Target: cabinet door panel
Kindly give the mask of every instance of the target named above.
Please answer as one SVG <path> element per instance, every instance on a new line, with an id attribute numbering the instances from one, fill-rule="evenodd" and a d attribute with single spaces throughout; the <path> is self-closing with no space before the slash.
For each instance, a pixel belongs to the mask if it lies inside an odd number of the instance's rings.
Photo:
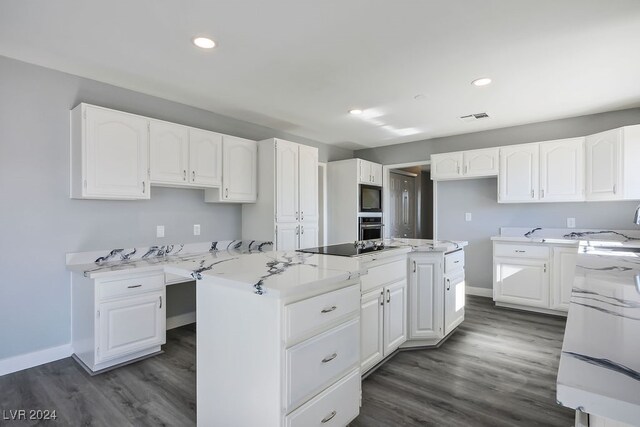
<path id="1" fill-rule="evenodd" d="M 464 271 L 458 274 L 445 277 L 445 298 L 444 302 L 445 308 L 445 326 L 444 334 L 446 335 L 453 331 L 464 319 L 465 309 L 465 280 Z"/>
<path id="2" fill-rule="evenodd" d="M 453 179 L 462 177 L 462 171 L 463 155 L 462 151 L 457 153 L 452 153 L 433 155 L 431 157 L 431 177 L 433 180 L 448 179 Z"/>
<path id="3" fill-rule="evenodd" d="M 299 147 L 299 199 L 300 221 L 317 222 L 319 218 L 318 197 L 318 149 L 301 145 Z"/>
<path id="4" fill-rule="evenodd" d="M 363 373 L 374 366 L 384 358 L 384 309 L 383 290 L 381 289 L 362 295 L 361 316 L 361 369 Z"/>
<path id="5" fill-rule="evenodd" d="M 548 308 L 549 304 L 549 284 L 548 261 L 544 260 L 514 259 L 504 258 L 494 258 L 494 300 L 501 302 Z"/>
<path id="6" fill-rule="evenodd" d="M 372 184 L 378 186 L 382 186 L 382 183 L 383 169 L 382 165 L 376 163 L 372 163 L 370 164 L 372 180 Z"/>
<path id="7" fill-rule="evenodd" d="M 256 142 L 226 135 L 223 138 L 223 178 L 222 199 L 232 201 L 255 201 L 257 197 L 257 146 Z"/>
<path id="8" fill-rule="evenodd" d="M 287 251 L 299 249 L 299 227 L 298 223 L 276 223 L 276 250 L 281 251 Z"/>
<path id="9" fill-rule="evenodd" d="M 558 310 L 568 311 L 569 307 L 570 299 L 575 277 L 575 270 L 578 254 L 576 248 L 558 248 L 553 248 L 553 274 L 551 280 L 551 301 L 550 308 Z"/>
<path id="10" fill-rule="evenodd" d="M 156 292 L 99 304 L 99 347 L 97 361 L 101 362 L 110 359 L 157 346 L 165 343 L 166 324 L 165 311 L 165 295 L 164 291 Z"/>
<path id="11" fill-rule="evenodd" d="M 618 129 L 610 131 L 604 132 L 586 137 L 586 200 L 613 200 L 622 198 L 621 179 L 620 148 L 622 141 L 622 129 Z"/>
<path id="12" fill-rule="evenodd" d="M 499 149 L 495 148 L 488 149 L 467 151 L 463 153 L 464 170 L 463 171 L 465 177 L 497 176 L 498 172 L 499 154 Z"/>
<path id="13" fill-rule="evenodd" d="M 367 161 L 358 159 L 358 166 L 359 170 L 358 173 L 359 179 L 359 183 L 366 184 L 371 184 L 373 179 L 372 174 L 371 163 Z"/>
<path id="14" fill-rule="evenodd" d="M 149 198 L 147 168 L 148 170 L 148 120 L 145 118 L 106 109 L 86 107 L 86 138 L 85 145 L 86 155 L 85 196 L 90 197 L 119 198 L 137 198 L 144 199 Z"/>
<path id="15" fill-rule="evenodd" d="M 539 149 L 538 144 L 526 144 L 506 147 L 500 149 L 499 195 L 499 202 L 530 202 L 538 200 L 539 174 Z"/>
<path id="16" fill-rule="evenodd" d="M 175 124 L 157 121 L 151 121 L 150 126 L 150 179 L 154 183 L 182 184 L 187 183 L 189 146 L 189 133 L 188 128 Z"/>
<path id="17" fill-rule="evenodd" d="M 302 249 L 318 247 L 318 231 L 319 231 L 317 222 L 304 222 L 300 224 L 300 240 L 299 249 Z"/>
<path id="18" fill-rule="evenodd" d="M 542 142 L 540 146 L 540 201 L 577 201 L 584 200 L 584 138 L 575 138 L 565 140 Z"/>
<path id="19" fill-rule="evenodd" d="M 406 325 L 407 318 L 406 313 L 406 296 L 407 284 L 405 279 L 394 284 L 385 287 L 385 292 L 384 296 L 385 300 L 384 315 L 385 324 L 384 327 L 384 344 L 385 342 L 384 356 L 387 356 L 397 349 L 400 345 L 406 341 L 407 330 Z"/>
<path id="20" fill-rule="evenodd" d="M 222 135 L 212 132 L 196 129 L 189 129 L 189 136 L 190 140 L 189 145 L 190 183 L 196 185 L 204 187 L 216 187 L 221 185 L 222 177 Z"/>
<path id="21" fill-rule="evenodd" d="M 276 210 L 277 222 L 297 222 L 299 217 L 298 206 L 298 191 L 299 179 L 298 169 L 299 153 L 297 144 L 278 139 L 276 149 Z"/>
<path id="22" fill-rule="evenodd" d="M 432 261 L 411 260 L 410 266 L 411 270 L 409 293 L 409 330 L 408 334 L 410 339 L 431 339 L 443 337 L 443 314 L 442 310 L 443 296 L 443 289 L 440 285 L 442 278 L 438 272 L 440 267 Z"/>

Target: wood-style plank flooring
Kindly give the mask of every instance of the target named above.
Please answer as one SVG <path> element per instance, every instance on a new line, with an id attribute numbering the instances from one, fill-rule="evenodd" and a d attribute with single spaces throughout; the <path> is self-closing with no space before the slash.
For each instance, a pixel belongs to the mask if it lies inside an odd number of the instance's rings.
<path id="1" fill-rule="evenodd" d="M 555 404 L 555 381 L 565 322 L 562 318 L 494 308 L 490 299 L 468 297 L 466 319 L 457 332 L 438 350 L 401 351 L 363 382 L 363 404 L 360 415 L 351 426 L 393 426 L 428 425 L 451 426 L 570 426 L 573 421 L 573 412 Z M 29 421 L 11 422 L 3 419 L 3 411 L 19 409 L 56 409 L 58 420 L 45 422 L 38 425 L 79 426 L 195 426 L 195 325 L 169 330 L 164 354 L 93 377 L 89 375 L 70 358 L 0 377 L 0 426 L 24 426 L 37 424 Z"/>

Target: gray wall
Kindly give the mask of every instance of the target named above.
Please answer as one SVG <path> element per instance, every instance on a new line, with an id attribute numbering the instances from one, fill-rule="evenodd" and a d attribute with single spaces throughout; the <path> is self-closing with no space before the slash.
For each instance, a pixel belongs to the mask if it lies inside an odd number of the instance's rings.
<path id="1" fill-rule="evenodd" d="M 606 228 L 629 229 L 636 228 L 630 221 L 637 202 L 561 203 L 539 204 L 497 204 L 497 181 L 495 178 L 444 182 L 437 183 L 438 238 L 445 239 L 467 240 L 470 244 L 467 250 L 467 281 L 469 286 L 492 288 L 492 255 L 490 237 L 499 233 L 499 227 L 507 226 L 566 228 L 566 217 L 575 217 L 577 228 Z M 640 123 L 640 108 L 612 112 L 447 137 L 358 151 L 353 154 L 357 157 L 385 164 L 396 164 L 429 159 L 430 154 L 437 153 L 541 141 L 555 139 L 582 136 L 622 126 Z M 474 219 L 470 222 L 464 222 L 464 212 L 471 212 Z"/>
<path id="2" fill-rule="evenodd" d="M 353 157 L 351 151 L 328 146 L 184 105 L 6 58 L 0 58 L 0 348 L 0 359 L 68 343 L 70 339 L 70 309 L 69 274 L 65 269 L 65 253 L 119 247 L 180 242 L 208 241 L 218 239 L 234 239 L 241 235 L 241 210 L 239 205 L 204 204 L 202 190 L 173 189 L 153 187 L 150 201 L 94 201 L 69 199 L 69 110 L 81 101 L 252 139 L 264 139 L 275 136 L 319 147 L 321 162 Z M 155 226 L 160 224 L 166 227 L 166 238 L 155 239 Z M 203 234 L 197 238 L 192 235 L 192 224 L 201 224 Z"/>

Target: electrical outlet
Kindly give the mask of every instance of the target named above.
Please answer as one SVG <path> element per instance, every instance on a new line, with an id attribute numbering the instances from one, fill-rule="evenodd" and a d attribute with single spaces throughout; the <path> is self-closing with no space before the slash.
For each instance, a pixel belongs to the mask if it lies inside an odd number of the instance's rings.
<path id="1" fill-rule="evenodd" d="M 201 229 L 200 224 L 195 224 L 193 227 L 193 234 L 196 236 L 200 235 L 201 231 Z"/>
<path id="2" fill-rule="evenodd" d="M 570 228 L 575 228 L 576 226 L 575 218 L 567 218 L 567 227 Z"/>
<path id="3" fill-rule="evenodd" d="M 163 225 L 158 225 L 156 231 L 156 235 L 158 238 L 162 238 L 165 237 L 165 229 Z"/>
<path id="4" fill-rule="evenodd" d="M 465 214 L 465 221 L 469 222 L 472 221 L 472 213 L 468 212 L 466 213 Z"/>

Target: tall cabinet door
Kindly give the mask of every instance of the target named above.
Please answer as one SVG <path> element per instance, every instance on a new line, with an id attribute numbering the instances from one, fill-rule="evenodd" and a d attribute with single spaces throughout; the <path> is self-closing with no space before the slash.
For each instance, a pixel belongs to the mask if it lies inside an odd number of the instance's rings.
<path id="1" fill-rule="evenodd" d="M 300 221 L 311 222 L 316 222 L 319 220 L 318 197 L 318 148 L 299 145 L 299 197 Z"/>
<path id="2" fill-rule="evenodd" d="M 276 214 L 277 222 L 281 223 L 290 222 L 297 222 L 299 219 L 299 208 L 298 196 L 299 176 L 298 169 L 299 155 L 298 144 L 282 140 L 278 140 L 276 144 L 276 201 Z"/>
<path id="3" fill-rule="evenodd" d="M 223 163 L 225 166 L 223 169 L 223 178 L 222 199 L 232 201 L 255 201 L 257 196 L 257 142 L 226 135 L 223 138 Z"/>
<path id="4" fill-rule="evenodd" d="M 146 118 L 106 109 L 90 107 L 86 107 L 85 114 L 86 125 L 85 154 L 86 163 L 84 189 L 84 197 L 149 199 L 148 160 L 148 144 L 149 140 L 148 127 L 148 122 Z"/>
<path id="5" fill-rule="evenodd" d="M 189 162 L 190 166 L 189 181 L 192 184 L 204 187 L 217 187 L 221 185 L 222 177 L 222 135 L 212 132 L 196 129 L 189 129 L 189 137 L 190 141 L 189 152 Z"/>
<path id="6" fill-rule="evenodd" d="M 537 201 L 539 196 L 539 144 L 524 144 L 511 146 L 500 148 L 499 189 L 499 202 L 530 202 Z"/>
<path id="7" fill-rule="evenodd" d="M 291 251 L 299 249 L 299 234 L 300 226 L 296 223 L 276 223 L 276 242 L 275 249 L 279 251 Z"/>
<path id="8" fill-rule="evenodd" d="M 361 304 L 360 322 L 361 328 L 361 369 L 362 373 L 373 367 L 384 358 L 384 307 L 383 290 L 379 289 L 362 295 Z"/>
<path id="9" fill-rule="evenodd" d="M 620 150 L 622 142 L 623 129 L 615 129 L 586 137 L 586 200 L 610 200 L 621 199 L 623 195 L 621 186 L 622 178 L 622 172 Z"/>
<path id="10" fill-rule="evenodd" d="M 540 200 L 549 202 L 564 201 L 579 201 L 584 200 L 584 138 L 573 138 L 562 140 L 544 142 L 540 144 Z"/>
<path id="11" fill-rule="evenodd" d="M 150 178 L 153 183 L 168 184 L 182 184 L 187 183 L 188 166 L 189 156 L 189 131 L 187 127 L 182 126 L 170 123 L 152 120 L 150 123 Z"/>
<path id="12" fill-rule="evenodd" d="M 446 335 L 453 331 L 464 320 L 465 308 L 465 280 L 464 271 L 459 272 L 461 273 L 445 277 L 444 283 L 445 289 L 445 294 L 444 303 L 445 309 L 444 324 L 445 322 L 444 334 Z"/>
<path id="13" fill-rule="evenodd" d="M 442 301 L 444 300 L 443 289 L 440 285 L 442 281 L 442 277 L 439 273 L 441 267 L 432 261 L 416 258 L 410 260 L 409 305 L 409 318 L 408 335 L 409 339 L 436 339 L 444 336 L 443 329 L 443 322 Z"/>
<path id="14" fill-rule="evenodd" d="M 318 247 L 318 239 L 319 231 L 317 222 L 301 222 L 300 226 L 299 249 L 303 249 L 312 248 Z"/>
<path id="15" fill-rule="evenodd" d="M 406 341 L 407 335 L 407 329 L 406 325 L 407 321 L 406 309 L 407 299 L 407 286 L 406 279 L 384 287 L 385 308 L 384 317 L 384 341 L 385 345 L 384 352 L 385 357 L 390 354 Z"/>

